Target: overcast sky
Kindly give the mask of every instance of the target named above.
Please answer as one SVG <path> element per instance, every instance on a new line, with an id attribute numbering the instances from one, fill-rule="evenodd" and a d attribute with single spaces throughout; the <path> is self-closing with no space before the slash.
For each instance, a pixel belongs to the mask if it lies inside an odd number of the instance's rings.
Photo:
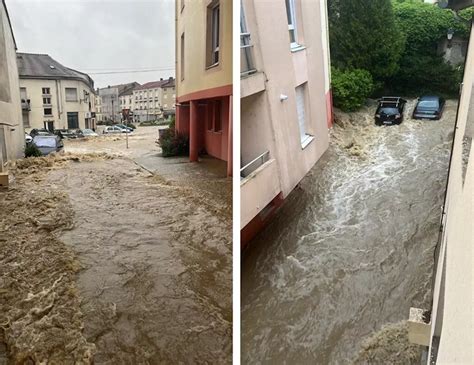
<path id="1" fill-rule="evenodd" d="M 142 84 L 146 82 L 174 76 L 175 57 L 174 30 L 175 25 L 174 0 L 5 0 L 9 12 L 19 52 L 46 53 L 65 66 L 88 73 L 94 80 L 97 87 L 136 81 Z M 94 74 L 94 72 L 118 72 L 145 69 L 158 71 L 134 73 Z"/>

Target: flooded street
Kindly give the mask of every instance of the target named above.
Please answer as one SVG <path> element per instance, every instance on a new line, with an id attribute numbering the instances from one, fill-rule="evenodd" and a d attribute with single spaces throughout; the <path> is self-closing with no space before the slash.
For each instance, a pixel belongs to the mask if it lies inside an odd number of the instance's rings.
<path id="1" fill-rule="evenodd" d="M 449 100 L 441 121 L 416 121 L 409 118 L 415 104 L 411 100 L 405 113 L 406 118 L 400 126 L 380 127 L 373 125 L 374 106 L 350 115 L 340 113 L 332 134 L 330 148 L 289 197 L 271 224 L 250 244 L 242 263 L 242 361 L 246 364 L 266 363 L 279 364 L 346 364 L 355 361 L 364 340 L 385 325 L 407 319 L 410 306 L 423 308 L 429 306 L 434 249 L 437 240 L 457 103 Z"/>
<path id="2" fill-rule="evenodd" d="M 85 330 L 76 334 L 86 346 L 88 357 L 96 364 L 165 364 L 204 363 L 230 363 L 232 350 L 232 248 L 230 208 L 226 202 L 231 199 L 231 182 L 225 175 L 225 164 L 204 159 L 203 164 L 190 164 L 181 159 L 164 159 L 158 156 L 158 148 L 154 144 L 155 135 L 148 129 L 130 138 L 131 146 L 140 145 L 143 149 L 120 150 L 123 138 L 102 138 L 86 141 L 66 141 L 66 151 L 72 151 L 80 156 L 91 151 L 115 153 L 115 158 L 77 162 L 73 161 L 43 173 L 40 180 L 34 172 L 18 181 L 24 185 L 34 178 L 38 190 L 53 191 L 61 196 L 68 207 L 69 223 L 67 227 L 55 227 L 54 242 L 72 255 L 77 266 L 76 275 L 69 275 L 73 291 L 77 294 L 76 307 L 78 323 Z M 214 184 L 207 188 L 193 189 L 193 179 L 206 179 Z M 58 363 L 88 363 L 81 354 L 62 360 Z M 48 358 L 46 347 L 36 360 Z M 213 196 L 212 186 L 220 188 L 221 195 Z M 50 352 L 62 352 L 62 348 L 53 344 Z M 165 177 L 157 173 L 166 164 Z M 65 351 L 75 346 L 70 342 L 65 344 Z M 145 159 L 147 166 L 141 166 L 140 159 Z M 17 340 L 12 337 L 7 343 Z"/>

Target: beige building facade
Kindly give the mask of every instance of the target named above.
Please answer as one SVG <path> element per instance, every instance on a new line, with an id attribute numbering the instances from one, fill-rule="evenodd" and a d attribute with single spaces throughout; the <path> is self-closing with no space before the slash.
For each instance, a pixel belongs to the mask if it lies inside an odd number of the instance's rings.
<path id="1" fill-rule="evenodd" d="M 138 121 L 147 121 L 156 120 L 163 117 L 166 114 L 174 114 L 175 104 L 175 82 L 174 78 L 170 77 L 167 79 L 161 79 L 158 81 L 149 82 L 135 88 L 131 97 L 127 95 L 124 99 L 124 106 L 128 104 L 133 112 L 134 119 Z"/>
<path id="2" fill-rule="evenodd" d="M 233 92 L 232 77 L 233 64 L 232 59 L 232 24 L 233 4 L 232 0 L 178 0 L 176 4 L 176 109 L 176 132 L 189 137 L 189 148 L 190 162 L 198 162 L 200 156 L 205 154 L 227 162 L 227 176 L 232 175 L 232 96 Z"/>
<path id="3" fill-rule="evenodd" d="M 474 28 L 471 28 L 471 39 L 468 51 L 464 76 L 459 104 L 449 170 L 446 195 L 440 223 L 441 227 L 439 239 L 435 254 L 434 285 L 432 307 L 420 309 L 411 308 L 409 324 L 409 336 L 411 341 L 428 348 L 427 364 L 474 364 L 474 358 L 474 238 L 474 150 L 472 143 L 474 132 Z M 472 0 L 450 0 L 448 6 L 457 10 L 473 5 Z M 426 311 L 431 314 L 423 322 L 414 313 Z"/>
<path id="4" fill-rule="evenodd" d="M 23 157 L 24 153 L 25 139 L 22 121 L 17 62 L 16 57 L 16 45 L 5 2 L 2 0 L 0 7 L 0 173 L 4 170 L 5 165 L 8 161 Z"/>
<path id="5" fill-rule="evenodd" d="M 87 75 L 63 66 L 48 55 L 42 54 L 18 53 L 17 58 L 20 81 L 20 88 L 21 99 L 28 104 L 28 109 L 23 108 L 23 124 L 26 130 L 45 128 L 49 130 L 60 129 L 80 129 L 96 127 L 95 108 L 95 94 L 93 80 Z"/>
<path id="6" fill-rule="evenodd" d="M 281 203 L 315 164 L 329 146 L 328 130 L 332 117 L 332 105 L 330 87 L 330 71 L 327 11 L 326 0 L 251 1 L 241 0 L 241 34 L 240 39 L 241 55 L 241 224 L 243 245 L 250 240 Z"/>

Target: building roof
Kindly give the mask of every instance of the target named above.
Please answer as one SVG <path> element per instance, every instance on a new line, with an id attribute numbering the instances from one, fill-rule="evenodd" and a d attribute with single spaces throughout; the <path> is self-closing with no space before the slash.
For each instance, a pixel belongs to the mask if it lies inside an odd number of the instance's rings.
<path id="1" fill-rule="evenodd" d="M 17 56 L 18 70 L 20 79 L 51 79 L 55 80 L 62 79 L 76 80 L 84 82 L 94 91 L 94 82 L 90 76 L 86 74 L 64 66 L 50 57 L 49 55 L 45 54 L 19 53 L 18 51 Z"/>
<path id="2" fill-rule="evenodd" d="M 171 77 L 167 79 L 161 79 L 158 81 L 154 81 L 146 83 L 140 86 L 135 88 L 134 90 L 139 90 L 152 89 L 166 87 L 168 83 L 173 83 L 173 87 L 174 85 L 174 78 Z"/>

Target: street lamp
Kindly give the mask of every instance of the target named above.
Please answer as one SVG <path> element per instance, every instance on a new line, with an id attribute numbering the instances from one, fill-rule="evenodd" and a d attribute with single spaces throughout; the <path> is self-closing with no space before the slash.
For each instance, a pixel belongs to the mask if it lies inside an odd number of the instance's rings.
<path id="1" fill-rule="evenodd" d="M 449 28 L 447 32 L 448 46 L 448 48 L 451 48 L 452 44 L 452 40 L 454 35 L 454 30 L 453 28 Z"/>

